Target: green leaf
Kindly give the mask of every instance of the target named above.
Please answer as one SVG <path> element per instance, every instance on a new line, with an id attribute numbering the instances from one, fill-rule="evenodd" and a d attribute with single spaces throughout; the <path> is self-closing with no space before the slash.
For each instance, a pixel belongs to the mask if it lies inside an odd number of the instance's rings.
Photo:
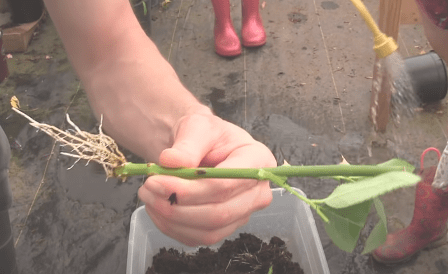
<path id="1" fill-rule="evenodd" d="M 147 9 L 146 2 L 143 0 L 142 3 L 145 17 L 147 14 Z"/>
<path id="2" fill-rule="evenodd" d="M 335 208 L 342 208 L 347 207 L 361 203 L 379 196 L 399 188 L 413 186 L 422 179 L 418 176 L 408 172 L 393 171 L 386 173 L 374 177 L 370 177 L 363 180 L 352 183 L 339 185 L 328 197 L 322 200 L 326 205 Z"/>
<path id="3" fill-rule="evenodd" d="M 414 171 L 415 167 L 409 163 L 404 160 L 396 158 L 383 163 L 376 165 L 378 166 L 389 167 L 394 166 L 403 167 L 403 171 L 411 172 L 412 173 Z M 359 176 L 331 176 L 333 177 L 328 177 L 340 181 L 338 180 L 342 180 L 346 182 L 350 182 L 359 181 L 366 178 L 367 177 Z"/>
<path id="4" fill-rule="evenodd" d="M 374 250 L 386 241 L 387 233 L 387 221 L 385 212 L 384 207 L 382 203 L 379 198 L 375 198 L 373 199 L 379 220 L 366 241 L 364 249 L 362 253 L 363 254 L 369 253 Z"/>
<path id="5" fill-rule="evenodd" d="M 357 181 L 362 179 L 366 177 L 358 176 L 332 176 L 327 178 L 331 178 L 335 180 L 340 181 L 342 180 L 349 183 Z"/>
<path id="6" fill-rule="evenodd" d="M 321 209 L 329 219 L 328 223 L 323 224 L 327 234 L 338 248 L 347 252 L 352 252 L 356 246 L 360 233 L 365 224 L 371 207 L 372 201 L 368 201 L 349 207 L 338 209 L 332 208 L 325 205 L 321 205 Z"/>
<path id="7" fill-rule="evenodd" d="M 404 167 L 404 171 L 412 173 L 414 171 L 415 167 L 406 161 L 401 159 L 395 158 L 388 161 L 377 165 L 378 166 L 386 166 L 384 167 L 391 166 L 400 166 Z"/>

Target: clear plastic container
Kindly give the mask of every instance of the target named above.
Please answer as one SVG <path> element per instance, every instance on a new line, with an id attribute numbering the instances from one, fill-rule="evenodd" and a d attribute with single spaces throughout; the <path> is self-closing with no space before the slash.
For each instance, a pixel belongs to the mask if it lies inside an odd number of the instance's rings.
<path id="1" fill-rule="evenodd" d="M 270 206 L 253 214 L 252 215 L 248 224 L 240 228 L 226 239 L 234 239 L 244 232 L 253 234 L 264 241 L 269 242 L 270 238 L 274 236 L 279 237 L 286 242 L 287 248 L 293 255 L 292 260 L 299 263 L 306 274 L 330 274 L 328 266 L 312 213 L 309 206 L 283 189 L 272 189 L 273 195 L 273 200 Z M 133 213 L 131 220 L 129 241 L 128 245 L 127 274 L 144 274 L 149 266 L 151 265 L 153 256 L 158 253 L 160 248 L 164 247 L 169 248 L 175 248 L 180 251 L 191 252 L 196 252 L 198 248 L 186 246 L 166 236 L 158 230 L 149 217 L 146 212 L 143 205 Z M 209 247 L 217 249 L 223 243 L 221 242 Z M 302 191 L 295 188 L 295 190 L 304 195 Z"/>

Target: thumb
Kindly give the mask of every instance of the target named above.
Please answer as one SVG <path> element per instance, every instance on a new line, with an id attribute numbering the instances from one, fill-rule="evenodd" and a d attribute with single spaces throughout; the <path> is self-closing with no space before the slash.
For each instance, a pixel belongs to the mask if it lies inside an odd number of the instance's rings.
<path id="1" fill-rule="evenodd" d="M 160 155 L 159 161 L 162 166 L 174 168 L 183 167 L 193 168 L 198 167 L 203 159 L 210 151 L 213 147 L 217 139 L 217 127 L 212 122 L 210 117 L 195 114 L 195 115 L 182 118 L 175 132 L 173 147 L 163 150 Z"/>

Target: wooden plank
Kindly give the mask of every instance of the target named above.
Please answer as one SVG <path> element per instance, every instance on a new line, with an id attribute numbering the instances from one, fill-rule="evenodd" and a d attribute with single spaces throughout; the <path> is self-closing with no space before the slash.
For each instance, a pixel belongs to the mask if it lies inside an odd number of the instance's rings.
<path id="1" fill-rule="evenodd" d="M 383 80 L 379 91 L 372 86 L 370 110 L 370 117 L 376 130 L 381 132 L 385 131 L 389 120 L 390 112 L 391 87 L 386 75 L 383 75 Z M 380 0 L 380 5 L 379 12 L 380 16 L 378 24 L 381 31 L 387 35 L 393 37 L 397 42 L 399 29 L 402 0 Z M 373 83 L 378 82 L 380 77 L 376 66 L 374 66 Z M 375 64 L 376 64 L 378 60 L 376 57 Z"/>
<path id="2" fill-rule="evenodd" d="M 379 14 L 379 19 L 378 24 L 381 31 L 387 35 L 393 37 L 397 42 L 398 36 L 400 19 L 402 3 L 403 0 L 380 0 Z"/>

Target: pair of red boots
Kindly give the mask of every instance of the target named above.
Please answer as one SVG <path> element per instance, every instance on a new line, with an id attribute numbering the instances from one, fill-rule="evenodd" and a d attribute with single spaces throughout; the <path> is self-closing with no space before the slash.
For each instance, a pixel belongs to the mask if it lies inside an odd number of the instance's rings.
<path id="1" fill-rule="evenodd" d="M 440 160 L 440 153 L 437 149 L 429 148 L 422 154 L 420 175 L 423 179 L 417 184 L 416 191 L 414 213 L 413 218 L 409 226 L 387 236 L 386 242 L 372 253 L 373 258 L 380 263 L 391 264 L 402 262 L 408 260 L 415 254 L 422 249 L 440 246 L 446 243 L 448 211 L 448 192 L 440 189 L 436 189 L 432 187 L 437 167 L 423 168 L 423 159 L 427 151 L 433 150 L 437 152 Z"/>
<path id="2" fill-rule="evenodd" d="M 230 14 L 230 4 L 229 0 L 211 0 L 212 2 L 215 14 L 214 38 L 215 44 L 215 50 L 218 55 L 229 57 L 237 56 L 241 54 L 241 44 L 238 36 L 234 28 Z M 264 45 L 266 42 L 266 36 L 259 10 L 259 0 L 242 0 L 242 42 L 245 47 L 256 47 Z"/>

